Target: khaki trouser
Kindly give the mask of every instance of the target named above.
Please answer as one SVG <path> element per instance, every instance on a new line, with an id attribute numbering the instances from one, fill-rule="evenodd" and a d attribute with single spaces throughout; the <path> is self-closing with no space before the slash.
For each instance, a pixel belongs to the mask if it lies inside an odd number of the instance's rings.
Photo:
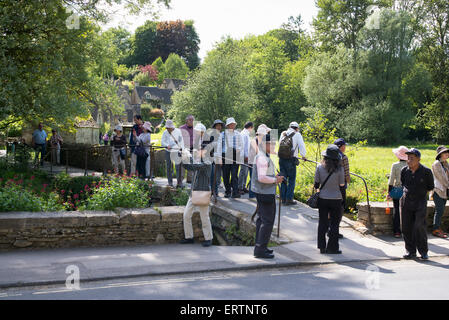
<path id="1" fill-rule="evenodd" d="M 120 172 L 118 166 L 120 165 L 122 168 L 122 172 L 126 171 L 125 170 L 125 160 L 120 158 L 120 149 L 113 149 L 112 152 L 112 162 L 115 174 L 116 173 Z"/>
<path id="2" fill-rule="evenodd" d="M 192 223 L 192 216 L 194 212 L 199 212 L 201 220 L 203 234 L 206 241 L 211 240 L 213 237 L 212 228 L 209 216 L 209 205 L 205 206 L 196 206 L 192 204 L 192 200 L 190 196 L 187 204 L 185 208 L 183 217 L 185 238 L 187 239 L 191 239 L 194 237 Z"/>

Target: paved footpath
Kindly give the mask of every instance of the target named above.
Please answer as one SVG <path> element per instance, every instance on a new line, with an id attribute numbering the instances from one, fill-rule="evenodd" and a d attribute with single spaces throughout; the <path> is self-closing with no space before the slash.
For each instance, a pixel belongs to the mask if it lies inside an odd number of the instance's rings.
<path id="1" fill-rule="evenodd" d="M 320 254 L 317 248 L 316 237 L 318 218 L 318 211 L 299 203 L 293 206 L 282 207 L 281 220 L 280 245 L 274 247 L 275 259 L 269 260 L 253 258 L 253 247 L 241 246 L 213 246 L 205 248 L 198 243 L 185 245 L 175 244 L 117 247 L 30 250 L 26 249 L 8 252 L 0 252 L 0 288 L 20 286 L 65 283 L 68 276 L 67 268 L 74 265 L 79 268 L 81 281 L 156 275 L 180 274 L 209 271 L 254 269 L 320 264 L 400 259 L 405 252 L 403 240 L 388 236 L 375 237 L 361 234 L 352 227 L 353 223 L 346 218 L 342 221 L 340 231 L 345 237 L 340 241 L 341 255 L 330 255 Z M 254 212 L 256 203 L 246 197 L 239 199 L 219 198 L 218 204 L 250 215 Z M 449 240 L 436 238 L 429 234 L 429 258 L 449 255 Z M 277 218 L 273 235 L 277 233 Z M 157 184 L 162 183 L 161 179 L 156 179 Z"/>

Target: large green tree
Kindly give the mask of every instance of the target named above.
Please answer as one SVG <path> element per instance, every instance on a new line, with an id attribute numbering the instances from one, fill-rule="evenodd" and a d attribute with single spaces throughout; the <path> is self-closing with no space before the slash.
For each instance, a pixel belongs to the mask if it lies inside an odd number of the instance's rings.
<path id="1" fill-rule="evenodd" d="M 343 44 L 346 48 L 358 50 L 358 41 L 357 43 L 358 32 L 363 28 L 368 17 L 378 8 L 391 6 L 392 1 L 386 0 L 343 0 L 339 1 L 331 0 L 316 0 L 316 5 L 319 10 L 317 16 L 313 21 L 314 30 L 316 34 L 316 38 L 321 44 L 322 49 L 327 50 L 334 50 L 338 44 Z"/>
<path id="2" fill-rule="evenodd" d="M 253 87 L 252 81 L 246 63 L 246 58 L 248 54 L 248 49 L 242 47 L 235 41 L 229 38 L 224 40 L 217 47 L 208 54 L 200 68 L 189 77 L 186 84 L 181 91 L 176 92 L 172 97 L 173 105 L 169 111 L 169 117 L 174 118 L 178 124 L 183 124 L 185 117 L 189 114 L 193 114 L 195 118 L 207 126 L 210 126 L 215 119 L 224 119 L 228 117 L 234 117 L 240 126 L 248 120 L 250 111 L 255 107 L 257 100 Z"/>

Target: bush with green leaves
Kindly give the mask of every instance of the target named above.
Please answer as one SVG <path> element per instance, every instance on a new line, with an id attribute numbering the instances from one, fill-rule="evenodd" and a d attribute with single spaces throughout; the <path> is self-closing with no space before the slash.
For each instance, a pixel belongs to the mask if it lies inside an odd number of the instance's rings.
<path id="1" fill-rule="evenodd" d="M 108 179 L 102 179 L 102 185 L 94 190 L 92 196 L 88 198 L 84 206 L 81 206 L 80 209 L 93 210 L 112 210 L 119 207 L 126 208 L 143 208 L 148 206 L 149 202 L 149 195 L 137 180 L 127 177 L 114 176 Z"/>
<path id="2" fill-rule="evenodd" d="M 41 211 L 57 211 L 65 209 L 59 202 L 58 194 L 51 193 L 43 197 L 38 196 L 33 192 L 24 188 L 19 184 L 8 182 L 6 185 L 0 188 L 0 212 L 21 211 L 30 211 L 34 212 Z"/>

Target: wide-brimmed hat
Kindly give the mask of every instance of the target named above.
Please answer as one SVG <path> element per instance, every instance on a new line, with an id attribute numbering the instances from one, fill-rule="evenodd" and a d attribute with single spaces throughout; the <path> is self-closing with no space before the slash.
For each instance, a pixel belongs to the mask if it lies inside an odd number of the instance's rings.
<path id="1" fill-rule="evenodd" d="M 168 129 L 170 128 L 173 129 L 175 128 L 173 121 L 168 119 L 167 121 L 166 119 L 165 128 Z"/>
<path id="2" fill-rule="evenodd" d="M 231 124 L 237 124 L 234 118 L 232 117 L 231 117 L 227 119 L 226 122 L 226 126 L 230 125 Z"/>
<path id="3" fill-rule="evenodd" d="M 118 125 L 116 125 L 114 129 L 114 130 L 119 131 L 121 131 L 122 133 L 123 129 L 122 126 Z"/>
<path id="4" fill-rule="evenodd" d="M 337 160 L 341 159 L 339 147 L 334 144 L 331 145 L 329 145 L 326 150 L 322 152 L 322 156 L 333 160 Z"/>
<path id="5" fill-rule="evenodd" d="M 218 119 L 216 120 L 215 120 L 212 126 L 212 128 L 215 128 L 217 124 L 221 124 L 223 127 L 224 123 L 224 122 L 219 119 Z"/>
<path id="6" fill-rule="evenodd" d="M 152 129 L 152 126 L 150 122 L 146 121 L 145 121 L 142 127 L 149 131 L 153 130 Z"/>
<path id="7" fill-rule="evenodd" d="M 440 160 L 439 159 L 441 155 L 442 154 L 446 152 L 448 152 L 449 154 L 449 149 L 444 146 L 439 146 L 437 149 L 437 153 L 436 160 Z"/>
<path id="8" fill-rule="evenodd" d="M 195 131 L 205 132 L 206 131 L 206 127 L 201 123 L 197 123 L 194 128 Z"/>
<path id="9" fill-rule="evenodd" d="M 260 124 L 258 128 L 256 134 L 259 135 L 265 135 L 267 134 L 272 130 L 264 124 Z"/>
<path id="10" fill-rule="evenodd" d="M 406 152 L 410 151 L 409 150 L 408 148 L 404 146 L 401 146 L 397 148 L 392 150 L 396 157 L 400 160 L 407 160 L 407 156 Z"/>

